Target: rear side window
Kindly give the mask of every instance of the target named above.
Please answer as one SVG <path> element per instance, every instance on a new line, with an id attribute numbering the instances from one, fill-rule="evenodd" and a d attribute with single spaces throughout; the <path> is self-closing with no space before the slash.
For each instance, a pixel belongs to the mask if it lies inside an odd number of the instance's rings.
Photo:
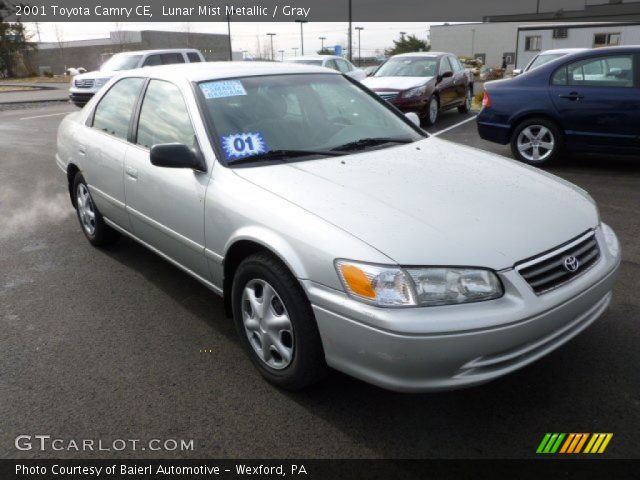
<path id="1" fill-rule="evenodd" d="M 330 68 L 337 71 L 340 71 L 336 62 L 334 59 L 329 59 L 331 60 L 327 60 L 324 66 L 328 68 Z"/>
<path id="2" fill-rule="evenodd" d="M 181 143 L 193 148 L 196 147 L 196 139 L 187 108 L 180 90 L 174 85 L 168 82 L 153 79 L 148 86 L 142 106 L 139 119 L 136 143 L 146 148 L 159 144 L 174 143 Z"/>
<path id="3" fill-rule="evenodd" d="M 144 62 L 143 66 L 157 66 L 162 64 L 162 63 L 160 55 L 155 54 L 157 55 L 152 55 L 148 56 Z"/>
<path id="4" fill-rule="evenodd" d="M 343 73 L 347 73 L 351 71 L 352 69 L 350 65 L 347 61 L 339 59 L 335 60 L 338 66 L 339 71 Z"/>
<path id="5" fill-rule="evenodd" d="M 185 63 L 184 56 L 180 53 L 165 53 L 160 55 L 162 64 L 164 65 L 181 63 Z"/>
<path id="6" fill-rule="evenodd" d="M 632 55 L 616 55 L 586 59 L 572 63 L 562 68 L 555 72 L 552 78 L 552 84 L 557 85 L 585 86 L 606 87 L 633 87 L 635 80 Z"/>
<path id="7" fill-rule="evenodd" d="M 95 111 L 93 123 L 93 127 L 122 139 L 127 139 L 131 116 L 138 96 L 145 79 L 141 78 L 126 78 L 116 83 L 105 95 L 100 101 Z"/>
<path id="8" fill-rule="evenodd" d="M 187 55 L 190 63 L 196 63 L 201 62 L 201 58 L 200 57 L 197 53 L 193 52 L 188 52 Z"/>

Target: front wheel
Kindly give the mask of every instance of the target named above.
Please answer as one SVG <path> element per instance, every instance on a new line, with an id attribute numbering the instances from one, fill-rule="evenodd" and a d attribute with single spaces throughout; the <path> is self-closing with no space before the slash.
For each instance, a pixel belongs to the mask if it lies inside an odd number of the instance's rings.
<path id="1" fill-rule="evenodd" d="M 517 126 L 512 135 L 511 140 L 511 150 L 515 158 L 525 163 L 536 166 L 548 165 L 558 157 L 563 148 L 563 138 L 559 129 L 555 123 L 545 118 L 533 118 L 524 121 Z"/>
<path id="2" fill-rule="evenodd" d="M 241 263 L 234 277 L 232 289 L 232 301 L 234 322 L 242 342 L 254 365 L 269 382 L 282 388 L 293 390 L 301 389 L 319 381 L 327 371 L 321 340 L 311 306 L 298 281 L 278 259 L 265 253 L 259 253 L 249 257 Z"/>
<path id="3" fill-rule="evenodd" d="M 84 234 L 91 244 L 95 246 L 107 246 L 116 242 L 121 234 L 106 224 L 101 214 L 95 205 L 87 184 L 82 174 L 79 171 L 75 176 L 73 185 L 74 201 L 79 222 Z"/>
<path id="4" fill-rule="evenodd" d="M 438 118 L 439 112 L 439 103 L 438 99 L 435 95 L 430 98 L 428 104 L 428 108 L 426 114 L 424 118 L 425 123 L 430 126 L 435 124 Z"/>

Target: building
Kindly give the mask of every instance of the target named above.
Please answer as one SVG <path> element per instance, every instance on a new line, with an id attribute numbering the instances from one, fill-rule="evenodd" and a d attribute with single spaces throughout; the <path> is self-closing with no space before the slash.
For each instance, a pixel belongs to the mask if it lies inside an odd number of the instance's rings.
<path id="1" fill-rule="evenodd" d="M 521 26 L 518 30 L 516 63 L 518 68 L 524 68 L 539 52 L 552 49 L 584 47 L 586 48 L 621 45 L 640 45 L 640 23 L 612 23 L 558 23 L 554 24 Z"/>
<path id="2" fill-rule="evenodd" d="M 89 71 L 97 69 L 108 58 L 115 53 L 127 51 L 172 48 L 192 48 L 199 49 L 208 61 L 223 60 L 229 60 L 229 37 L 225 34 L 216 34 L 145 30 L 143 31 L 117 31 L 111 32 L 109 38 L 72 41 L 66 41 L 39 43 L 37 52 L 33 53 L 28 60 L 29 68 L 35 72 L 50 71 L 55 74 L 62 74 L 67 67 L 84 67 Z M 234 59 L 242 59 L 242 53 L 234 53 Z"/>
<path id="3" fill-rule="evenodd" d="M 486 16 L 483 20 L 487 22 L 509 22 L 528 23 L 541 21 L 546 22 L 599 22 L 640 21 L 640 0 L 533 0 L 526 2 L 513 2 L 509 5 L 504 7 L 510 13 Z"/>
<path id="4" fill-rule="evenodd" d="M 440 51 L 449 52 L 459 56 L 466 56 L 481 59 L 484 64 L 491 67 L 501 67 L 504 56 L 507 62 L 507 69 L 512 70 L 515 66 L 516 45 L 518 34 L 519 22 L 506 22 L 504 23 L 482 23 L 434 25 L 430 26 L 431 46 L 432 51 Z"/>

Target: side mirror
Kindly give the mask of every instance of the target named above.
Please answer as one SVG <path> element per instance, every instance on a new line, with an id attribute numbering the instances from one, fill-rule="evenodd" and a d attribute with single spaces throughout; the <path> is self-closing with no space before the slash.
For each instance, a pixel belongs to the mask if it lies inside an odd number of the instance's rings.
<path id="1" fill-rule="evenodd" d="M 200 171 L 206 171 L 206 166 L 202 158 L 186 145 L 174 143 L 162 144 L 154 145 L 150 151 L 150 159 L 152 164 L 156 166 L 168 168 L 188 168 Z"/>
<path id="2" fill-rule="evenodd" d="M 438 76 L 438 82 L 439 82 L 446 78 L 450 78 L 453 77 L 453 72 L 451 71 L 446 71 Z"/>
<path id="3" fill-rule="evenodd" d="M 405 115 L 412 123 L 418 127 L 420 127 L 420 119 L 418 115 L 416 113 L 412 112 L 407 112 Z"/>
<path id="4" fill-rule="evenodd" d="M 517 76 L 523 73 L 522 70 L 523 69 L 515 69 L 512 71 L 512 75 L 515 76 Z"/>

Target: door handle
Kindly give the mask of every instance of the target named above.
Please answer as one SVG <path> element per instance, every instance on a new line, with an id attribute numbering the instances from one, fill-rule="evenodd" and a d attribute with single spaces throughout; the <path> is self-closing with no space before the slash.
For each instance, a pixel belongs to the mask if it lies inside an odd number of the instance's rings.
<path id="1" fill-rule="evenodd" d="M 135 180 L 138 178 L 138 170 L 130 166 L 127 166 L 125 169 L 125 174 L 129 177 Z"/>
<path id="2" fill-rule="evenodd" d="M 567 99 L 573 101 L 580 100 L 584 98 L 584 96 L 579 94 L 576 92 L 571 92 L 568 94 L 563 94 L 559 95 L 559 98 Z"/>
<path id="3" fill-rule="evenodd" d="M 86 147 L 84 145 L 80 145 L 78 148 L 78 153 L 83 156 L 86 155 Z"/>

